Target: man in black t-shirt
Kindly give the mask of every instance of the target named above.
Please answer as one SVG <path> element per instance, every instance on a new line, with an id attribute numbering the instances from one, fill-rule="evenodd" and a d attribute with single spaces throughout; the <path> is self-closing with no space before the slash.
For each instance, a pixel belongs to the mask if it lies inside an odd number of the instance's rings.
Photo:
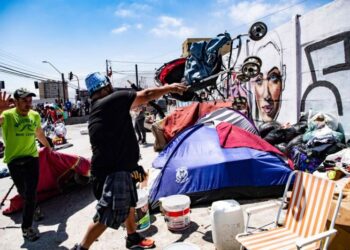
<path id="1" fill-rule="evenodd" d="M 130 109 L 140 106 L 169 93 L 177 93 L 181 94 L 188 89 L 184 84 L 176 83 L 157 88 L 151 88 L 136 92 L 134 91 L 122 91 L 114 92 L 108 77 L 104 76 L 99 73 L 94 73 L 87 76 L 85 80 L 92 102 L 91 110 L 89 120 L 89 133 L 93 156 L 91 160 L 91 172 L 93 179 L 93 188 L 94 194 L 98 201 L 96 208 L 97 211 L 81 243 L 76 245 L 71 249 L 80 250 L 89 249 L 92 243 L 104 232 L 107 227 L 117 229 L 124 221 L 127 232 L 126 247 L 130 249 L 133 248 L 154 248 L 154 240 L 144 238 L 136 232 L 135 213 L 135 208 L 137 201 L 137 194 L 135 184 L 136 176 L 141 181 L 145 174 L 142 168 L 138 166 L 139 153 L 139 149 L 130 114 Z"/>

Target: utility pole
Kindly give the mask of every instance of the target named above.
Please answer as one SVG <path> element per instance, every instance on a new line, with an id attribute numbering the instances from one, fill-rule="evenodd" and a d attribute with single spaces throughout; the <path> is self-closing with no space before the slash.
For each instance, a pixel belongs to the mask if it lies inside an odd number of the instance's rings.
<path id="1" fill-rule="evenodd" d="M 80 88 L 79 77 L 77 75 L 73 75 L 76 77 L 78 85 L 78 94 L 77 97 L 78 95 L 77 99 L 80 99 Z"/>
<path id="2" fill-rule="evenodd" d="M 135 68 L 136 80 L 136 85 L 139 89 L 140 85 L 139 87 L 138 74 L 138 66 L 139 65 L 135 64 Z"/>
<path id="3" fill-rule="evenodd" d="M 73 74 L 72 70 L 71 73 L 70 71 L 68 75 L 69 77 L 69 81 L 72 81 L 74 76 L 75 77 L 76 77 L 78 85 L 78 89 L 76 89 L 76 100 L 80 99 L 80 86 L 79 77 L 77 75 Z"/>
<path id="4" fill-rule="evenodd" d="M 108 75 L 108 65 L 109 67 L 108 63 L 108 59 L 106 59 L 106 75 Z"/>
<path id="5" fill-rule="evenodd" d="M 63 103 L 64 103 L 66 99 L 65 90 L 65 82 L 64 73 L 61 73 L 62 80 L 63 90 Z"/>
<path id="6" fill-rule="evenodd" d="M 58 96 L 57 103 L 59 103 L 60 99 L 60 85 L 58 80 L 57 82 L 57 86 L 58 90 L 57 88 L 58 92 Z"/>

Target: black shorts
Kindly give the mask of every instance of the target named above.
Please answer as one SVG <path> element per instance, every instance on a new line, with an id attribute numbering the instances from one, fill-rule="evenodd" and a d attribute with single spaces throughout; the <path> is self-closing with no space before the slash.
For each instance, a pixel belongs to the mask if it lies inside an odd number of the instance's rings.
<path id="1" fill-rule="evenodd" d="M 135 207 L 138 200 L 136 187 L 133 181 L 129 172 L 121 172 L 116 172 L 111 174 L 107 176 L 105 180 L 93 179 L 93 191 L 95 196 L 99 203 L 95 206 L 97 211 L 93 219 L 95 223 L 98 222 L 103 224 L 111 228 L 118 229 L 121 224 L 125 221 L 129 213 L 130 207 Z"/>

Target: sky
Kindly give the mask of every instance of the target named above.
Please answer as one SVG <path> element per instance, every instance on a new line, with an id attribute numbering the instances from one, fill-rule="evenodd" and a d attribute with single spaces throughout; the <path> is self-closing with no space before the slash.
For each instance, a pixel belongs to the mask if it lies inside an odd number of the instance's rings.
<path id="1" fill-rule="evenodd" d="M 65 74 L 66 80 L 71 70 L 80 80 L 80 87 L 85 88 L 84 79 L 87 74 L 98 71 L 105 72 L 106 68 L 106 60 L 111 61 L 114 85 L 123 87 L 125 78 L 134 79 L 135 64 L 138 65 L 139 74 L 149 78 L 153 77 L 154 70 L 167 62 L 180 57 L 183 42 L 186 38 L 205 37 L 214 37 L 218 34 L 227 31 L 233 37 L 241 33 L 246 33 L 253 22 L 258 21 L 265 21 L 270 29 L 288 22 L 296 14 L 303 14 L 332 1 L 330 0 L 149 0 L 130 1 L 110 0 L 0 0 L 0 80 L 5 82 L 5 91 L 12 92 L 18 88 L 23 87 L 38 93 L 34 86 L 35 79 L 19 77 L 1 71 L 5 67 L 57 80 L 61 79 L 57 70 Z M 73 80 L 70 84 L 69 92 L 70 98 L 74 98 L 74 87 L 77 87 L 77 81 Z M 41 61 L 49 61 L 51 65 L 47 63 Z"/>

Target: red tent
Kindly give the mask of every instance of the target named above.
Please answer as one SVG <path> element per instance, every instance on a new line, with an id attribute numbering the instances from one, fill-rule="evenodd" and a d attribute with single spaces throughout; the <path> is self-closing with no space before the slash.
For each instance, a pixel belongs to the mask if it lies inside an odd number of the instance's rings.
<path id="1" fill-rule="evenodd" d="M 46 148 L 41 148 L 39 152 L 40 169 L 40 173 L 38 186 L 37 191 L 37 196 L 38 202 L 43 201 L 51 197 L 55 196 L 59 194 L 61 189 L 74 175 L 74 173 L 78 173 L 79 175 L 86 176 L 90 176 L 90 161 L 87 159 L 79 156 L 56 152 L 57 151 L 50 151 Z M 23 205 L 23 200 L 18 194 L 10 199 L 10 205 L 3 212 L 3 214 L 9 214 L 13 213 L 22 209 Z"/>
<path id="2" fill-rule="evenodd" d="M 165 118 L 163 127 L 164 131 L 164 135 L 168 143 L 176 134 L 177 134 L 184 129 L 195 124 L 197 120 L 209 113 L 223 107 L 231 107 L 233 102 L 206 102 L 200 103 L 196 102 L 186 107 L 179 107 L 173 112 Z"/>

